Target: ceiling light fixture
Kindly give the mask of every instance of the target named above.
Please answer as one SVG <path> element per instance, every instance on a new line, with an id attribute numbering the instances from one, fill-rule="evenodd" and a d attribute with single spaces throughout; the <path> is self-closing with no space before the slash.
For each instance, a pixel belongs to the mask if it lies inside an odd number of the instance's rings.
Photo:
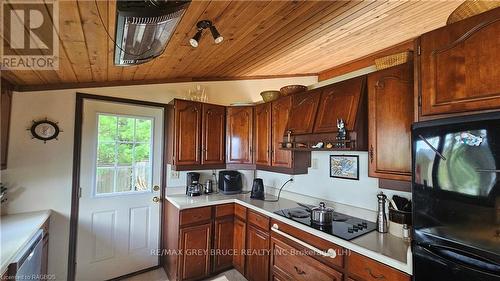
<path id="1" fill-rule="evenodd" d="M 202 20 L 197 23 L 197 31 L 195 35 L 189 40 L 190 45 L 195 48 L 198 47 L 202 34 L 203 30 L 209 28 L 211 32 L 214 39 L 215 44 L 218 44 L 222 42 L 224 38 L 222 37 L 216 28 L 211 21 L 207 20 Z"/>

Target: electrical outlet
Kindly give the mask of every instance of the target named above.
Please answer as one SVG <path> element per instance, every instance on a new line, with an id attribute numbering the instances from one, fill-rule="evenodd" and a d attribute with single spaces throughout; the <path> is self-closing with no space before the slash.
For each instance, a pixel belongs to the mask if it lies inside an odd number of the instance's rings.
<path id="1" fill-rule="evenodd" d="M 180 175 L 179 171 L 176 171 L 172 170 L 170 174 L 170 178 L 173 179 L 179 179 Z"/>
<path id="2" fill-rule="evenodd" d="M 311 162 L 311 168 L 314 169 L 318 169 L 318 160 L 317 158 L 313 158 Z"/>

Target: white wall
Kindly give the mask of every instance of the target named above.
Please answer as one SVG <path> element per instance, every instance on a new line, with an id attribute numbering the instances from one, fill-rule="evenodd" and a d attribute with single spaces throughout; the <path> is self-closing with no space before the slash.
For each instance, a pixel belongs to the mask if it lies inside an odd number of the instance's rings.
<path id="1" fill-rule="evenodd" d="M 378 179 L 374 178 L 368 177 L 368 159 L 367 152 L 312 152 L 311 159 L 318 164 L 315 168 L 311 167 L 306 175 L 294 175 L 294 181 L 283 188 L 283 191 L 287 191 L 295 193 L 314 197 L 347 205 L 351 205 L 373 211 L 377 211 L 377 201 L 376 194 L 381 191 L 392 198 L 393 193 L 407 198 L 411 198 L 411 194 L 406 192 L 400 192 L 388 190 L 382 190 L 378 188 Z M 354 180 L 334 178 L 330 178 L 329 155 L 359 155 L 359 180 Z M 256 176 L 263 179 L 265 186 L 279 189 L 285 181 L 292 176 L 259 170 Z"/>
<path id="2" fill-rule="evenodd" d="M 50 224 L 49 272 L 55 274 L 58 280 L 66 280 L 67 260 L 69 237 L 69 226 L 73 147 L 75 96 L 76 92 L 105 95 L 167 103 L 175 97 L 185 97 L 190 89 L 194 89 L 196 85 L 202 85 L 207 91 L 209 102 L 227 105 L 234 102 L 244 102 L 259 101 L 259 92 L 269 89 L 277 89 L 288 84 L 300 84 L 309 85 L 317 82 L 317 77 L 299 77 L 291 78 L 190 83 L 174 83 L 170 84 L 114 87 L 14 93 L 12 107 L 8 161 L 8 169 L 1 172 L 2 180 L 9 188 L 9 201 L 6 211 L 12 213 L 49 209 L 54 211 Z M 30 133 L 26 129 L 30 127 L 32 120 L 46 117 L 58 122 L 63 131 L 60 135 L 59 140 L 46 143 L 31 139 Z M 185 174 L 176 181 L 170 181 L 168 185 L 177 186 L 185 184 Z"/>

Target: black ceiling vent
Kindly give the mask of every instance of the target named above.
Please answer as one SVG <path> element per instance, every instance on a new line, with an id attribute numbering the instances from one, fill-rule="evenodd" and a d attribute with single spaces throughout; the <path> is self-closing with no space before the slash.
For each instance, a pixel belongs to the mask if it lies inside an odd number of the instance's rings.
<path id="1" fill-rule="evenodd" d="M 117 5 L 116 29 L 115 40 L 116 43 L 114 55 L 114 64 L 122 66 L 131 65 L 135 65 L 147 62 L 162 54 L 170 38 L 187 7 L 189 6 L 190 0 L 186 1 L 149 0 L 141 1 L 134 1 L 118 0 Z"/>

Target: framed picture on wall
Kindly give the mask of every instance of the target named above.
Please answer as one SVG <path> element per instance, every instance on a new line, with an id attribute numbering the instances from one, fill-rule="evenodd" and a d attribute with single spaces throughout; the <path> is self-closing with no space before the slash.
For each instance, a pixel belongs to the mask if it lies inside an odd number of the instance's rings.
<path id="1" fill-rule="evenodd" d="M 355 180 L 359 180 L 359 156 L 355 155 L 330 155 L 330 177 L 334 178 L 338 178 Z"/>

